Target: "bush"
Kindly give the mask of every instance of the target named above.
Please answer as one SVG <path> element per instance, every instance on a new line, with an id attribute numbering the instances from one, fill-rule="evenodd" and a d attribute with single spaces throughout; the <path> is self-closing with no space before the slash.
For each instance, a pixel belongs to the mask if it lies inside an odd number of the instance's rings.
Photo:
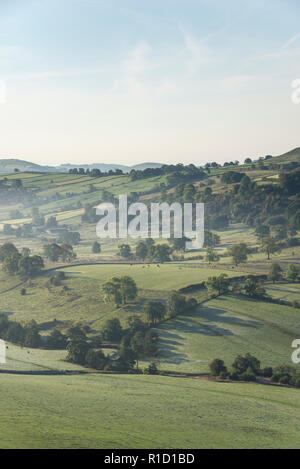
<path id="1" fill-rule="evenodd" d="M 211 375 L 214 376 L 218 376 L 223 372 L 227 372 L 227 369 L 225 365 L 223 360 L 217 359 L 215 359 L 210 365 Z"/>
<path id="2" fill-rule="evenodd" d="M 291 380 L 291 376 L 289 375 L 281 375 L 279 378 L 279 383 L 285 385 L 286 385 L 290 384 Z"/>
<path id="3" fill-rule="evenodd" d="M 56 277 L 60 280 L 64 280 L 66 277 L 65 272 L 61 271 L 59 271 L 56 275 Z"/>
<path id="4" fill-rule="evenodd" d="M 249 370 L 249 371 L 246 372 L 241 375 L 240 378 L 244 381 L 250 382 L 254 382 L 256 381 L 256 377 L 253 373 L 253 372 Z"/>
<path id="5" fill-rule="evenodd" d="M 272 383 L 273 382 L 278 383 L 280 378 L 280 374 L 278 373 L 274 373 L 271 378 Z"/>
<path id="6" fill-rule="evenodd" d="M 267 367 L 261 370 L 261 376 L 266 377 L 272 377 L 273 373 L 273 371 L 272 367 Z"/>
<path id="7" fill-rule="evenodd" d="M 300 388 L 300 377 L 298 377 L 297 379 L 296 377 L 295 383 L 296 384 L 294 384 L 296 388 Z"/>
<path id="8" fill-rule="evenodd" d="M 229 377 L 232 381 L 239 381 L 239 379 L 240 379 L 238 374 L 235 372 L 234 372 L 230 374 Z"/>
<path id="9" fill-rule="evenodd" d="M 146 367 L 143 371 L 144 374 L 155 375 L 159 374 L 159 372 L 155 363 L 150 363 L 148 367 Z"/>
<path id="10" fill-rule="evenodd" d="M 224 380 L 228 378 L 229 374 L 228 372 L 224 371 L 222 371 L 219 376 L 220 378 L 220 379 Z"/>

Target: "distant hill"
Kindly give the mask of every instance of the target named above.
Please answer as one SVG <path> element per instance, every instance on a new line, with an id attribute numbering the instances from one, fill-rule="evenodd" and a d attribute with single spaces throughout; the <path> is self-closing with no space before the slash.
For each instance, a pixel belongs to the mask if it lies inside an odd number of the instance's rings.
<path id="1" fill-rule="evenodd" d="M 36 172 L 43 172 L 56 171 L 58 170 L 54 167 L 48 166 L 44 166 L 29 162 L 17 159 L 0 159 L 0 172 L 3 173 L 9 173 L 14 172 L 15 169 L 17 169 L 21 172 L 29 171 L 29 172 L 33 171 Z"/>
<path id="2" fill-rule="evenodd" d="M 276 159 L 276 163 L 286 163 L 295 162 L 300 163 L 300 147 L 298 147 L 284 154 L 274 157 Z"/>
<path id="3" fill-rule="evenodd" d="M 132 169 L 141 170 L 148 168 L 157 168 L 163 165 L 159 163 L 150 163 L 152 162 L 138 164 L 133 166 L 129 166 L 118 164 L 107 164 L 103 163 L 87 164 L 78 165 L 70 164 L 63 164 L 59 166 L 54 166 L 40 165 L 22 160 L 16 159 L 0 159 L 0 173 L 10 173 L 17 169 L 21 172 L 67 172 L 71 169 L 80 167 L 85 169 L 99 169 L 103 172 L 106 172 L 110 170 L 121 169 L 125 173 L 129 173 Z"/>

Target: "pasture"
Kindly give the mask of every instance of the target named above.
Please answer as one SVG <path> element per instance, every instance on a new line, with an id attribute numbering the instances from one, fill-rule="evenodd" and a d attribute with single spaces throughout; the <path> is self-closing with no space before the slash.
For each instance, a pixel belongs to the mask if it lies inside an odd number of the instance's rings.
<path id="1" fill-rule="evenodd" d="M 150 264 L 140 265 L 133 264 L 131 265 L 89 265 L 68 267 L 62 269 L 66 274 L 76 277 L 91 278 L 97 280 L 102 283 L 114 276 L 128 275 L 135 280 L 139 288 L 149 290 L 156 290 L 169 291 L 185 287 L 191 285 L 201 283 L 211 276 L 215 276 L 225 272 L 230 277 L 240 276 L 240 273 L 236 271 L 231 272 L 227 270 L 211 269 L 208 266 L 203 268 L 174 264 L 160 264 L 160 266 Z"/>
<path id="2" fill-rule="evenodd" d="M 179 370 L 187 372 L 208 372 L 210 362 L 215 358 L 221 358 L 230 367 L 235 357 L 239 354 L 251 353 L 261 360 L 263 367 L 270 366 L 276 366 L 284 362 L 290 363 L 293 349 L 291 347 L 292 341 L 300 336 L 299 310 L 291 307 L 279 305 L 249 299 L 227 296 L 207 301 L 195 311 L 168 321 L 157 328 L 160 338 L 159 344 L 161 349 L 160 363 L 161 369 L 172 370 Z"/>
<path id="3" fill-rule="evenodd" d="M 148 448 L 153 449 L 180 448 L 299 448 L 300 390 L 252 384 L 217 383 L 203 380 L 136 375 L 32 376 L 1 375 L 1 391 L 6 403 L 1 408 L 0 448 L 121 448 Z"/>

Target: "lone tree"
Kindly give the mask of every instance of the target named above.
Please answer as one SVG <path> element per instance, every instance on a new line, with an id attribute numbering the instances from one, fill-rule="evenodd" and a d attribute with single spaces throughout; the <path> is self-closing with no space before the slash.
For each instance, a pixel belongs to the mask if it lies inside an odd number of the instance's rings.
<path id="1" fill-rule="evenodd" d="M 106 322 L 102 331 L 102 335 L 104 339 L 105 340 L 119 343 L 122 337 L 123 331 L 122 332 L 122 327 L 118 318 L 113 318 L 111 319 L 106 321 Z"/>
<path id="2" fill-rule="evenodd" d="M 166 307 L 164 303 L 157 301 L 150 301 L 146 303 L 145 307 L 145 311 L 147 318 L 148 322 L 152 325 L 156 325 L 155 324 L 163 319 L 166 313 Z"/>
<path id="3" fill-rule="evenodd" d="M 286 279 L 294 283 L 299 279 L 300 275 L 300 266 L 294 264 L 290 264 L 288 267 L 286 274 Z"/>
<path id="4" fill-rule="evenodd" d="M 220 260 L 220 256 L 217 254 L 216 250 L 212 247 L 207 247 L 206 252 L 206 258 L 205 256 L 206 261 L 210 264 L 216 262 L 218 262 Z"/>
<path id="5" fill-rule="evenodd" d="M 16 254 L 18 253 L 18 249 L 11 243 L 4 243 L 0 248 L 0 260 L 2 263 L 5 259 L 7 257 L 11 255 Z"/>
<path id="6" fill-rule="evenodd" d="M 143 261 L 146 259 L 148 251 L 148 246 L 146 242 L 142 241 L 140 241 L 137 245 L 135 254 L 137 258 L 143 260 Z"/>
<path id="7" fill-rule="evenodd" d="M 274 263 L 273 265 L 272 263 L 270 270 L 269 269 L 268 279 L 272 281 L 273 283 L 273 284 L 277 281 L 283 280 L 282 279 L 283 275 L 282 274 L 283 272 L 279 264 L 278 263 Z"/>
<path id="8" fill-rule="evenodd" d="M 95 241 L 92 246 L 92 252 L 96 254 L 100 253 L 101 251 L 101 247 L 100 243 L 99 243 L 96 241 Z"/>
<path id="9" fill-rule="evenodd" d="M 186 301 L 184 296 L 176 292 L 172 292 L 169 297 L 168 300 L 167 306 L 168 308 L 168 312 L 171 317 L 174 317 L 184 313 L 186 309 Z"/>
<path id="10" fill-rule="evenodd" d="M 219 359 L 216 359 L 211 362 L 209 366 L 210 366 L 211 375 L 214 376 L 218 376 L 223 372 L 227 372 L 227 369 L 225 365 L 223 360 Z"/>
<path id="11" fill-rule="evenodd" d="M 127 244 L 121 244 L 119 247 L 119 255 L 124 258 L 131 258 L 132 256 L 131 247 Z"/>
<path id="12" fill-rule="evenodd" d="M 229 288 L 229 279 L 227 278 L 227 274 L 221 274 L 218 276 L 209 277 L 206 283 L 206 287 L 210 290 L 214 290 L 218 292 L 219 295 L 225 294 L 228 292 Z"/>
<path id="13" fill-rule="evenodd" d="M 137 296 L 138 290 L 135 281 L 131 277 L 127 276 L 121 277 L 114 277 L 102 285 L 102 290 L 104 293 L 106 298 L 110 300 L 110 301 L 114 301 L 117 306 L 120 306 L 121 304 L 125 304 L 129 301 L 133 301 Z"/>
<path id="14" fill-rule="evenodd" d="M 132 338 L 130 343 L 130 347 L 134 354 L 134 355 L 136 362 L 136 366 L 137 370 L 138 368 L 139 359 L 143 357 L 145 352 L 144 349 L 144 344 L 145 340 L 144 336 L 142 332 L 136 332 Z"/>
<path id="15" fill-rule="evenodd" d="M 262 251 L 266 253 L 267 254 L 267 258 L 269 261 L 271 254 L 273 254 L 280 251 L 280 248 L 275 239 L 276 238 L 270 237 L 266 237 L 262 239 L 261 243 L 262 247 Z"/>
<path id="16" fill-rule="evenodd" d="M 255 231 L 255 234 L 259 240 L 261 240 L 265 237 L 268 237 L 270 234 L 270 227 L 267 225 L 261 225 L 257 227 Z"/>
<path id="17" fill-rule="evenodd" d="M 246 283 L 244 289 L 246 295 L 253 298 L 262 298 L 266 296 L 266 291 L 264 287 L 263 286 L 263 282 L 258 279 L 254 276 L 253 275 L 249 275 L 246 280 Z"/>
<path id="18" fill-rule="evenodd" d="M 246 243 L 239 243 L 228 248 L 227 252 L 228 254 L 232 259 L 233 263 L 237 266 L 242 263 L 246 262 L 248 258 L 249 250 Z"/>

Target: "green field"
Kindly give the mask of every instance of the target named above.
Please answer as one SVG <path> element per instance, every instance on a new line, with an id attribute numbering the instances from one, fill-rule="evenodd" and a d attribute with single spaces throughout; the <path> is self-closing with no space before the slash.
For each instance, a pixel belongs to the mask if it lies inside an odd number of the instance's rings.
<path id="1" fill-rule="evenodd" d="M 237 272 L 225 271 L 216 269 L 200 268 L 174 264 L 147 265 L 136 265 L 94 265 L 76 266 L 62 269 L 67 275 L 71 275 L 75 277 L 91 278 L 97 280 L 101 283 L 114 276 L 125 275 L 131 276 L 136 282 L 139 288 L 150 290 L 165 290 L 169 291 L 175 289 L 182 288 L 191 285 L 200 283 L 206 280 L 209 276 L 218 275 L 224 272 L 231 278 L 242 274 Z"/>
<path id="2" fill-rule="evenodd" d="M 252 384 L 227 384 L 191 379 L 143 376 L 109 376 L 101 375 L 48 377 L 44 376 L 21 376 L 1 375 L 1 391 L 6 403 L 1 408 L 0 448 L 156 448 L 299 448 L 300 390 Z"/>
<path id="3" fill-rule="evenodd" d="M 177 370 L 196 373 L 209 371 L 209 363 L 215 358 L 223 359 L 229 368 L 237 354 L 253 353 L 262 362 L 262 366 L 276 366 L 281 363 L 291 361 L 292 341 L 300 335 L 299 310 L 291 307 L 266 303 L 248 299 L 227 296 L 208 301 L 192 313 L 178 317 L 165 323 L 158 328 L 161 351 L 160 365 L 162 369 Z"/>
<path id="4" fill-rule="evenodd" d="M 282 284 L 276 284 L 268 285 L 266 289 L 267 292 L 271 297 L 289 301 L 293 302 L 294 301 L 300 301 L 300 284 L 286 283 Z"/>

